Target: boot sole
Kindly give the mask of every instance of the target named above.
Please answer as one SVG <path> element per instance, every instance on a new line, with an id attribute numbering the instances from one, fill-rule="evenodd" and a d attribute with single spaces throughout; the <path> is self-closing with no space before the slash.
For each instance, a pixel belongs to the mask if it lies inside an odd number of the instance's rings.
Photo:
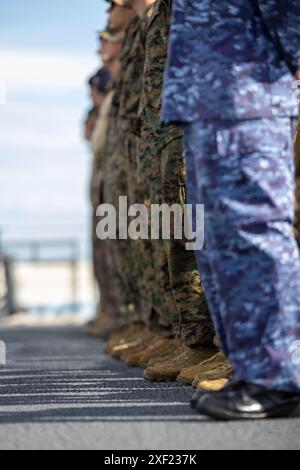
<path id="1" fill-rule="evenodd" d="M 129 367 L 134 368 L 138 368 L 139 366 L 139 364 L 135 361 L 125 361 L 127 360 L 123 361 L 125 365 L 127 365 Z"/>
<path id="2" fill-rule="evenodd" d="M 144 377 L 145 379 L 149 381 L 156 382 L 175 382 L 177 378 L 177 374 L 161 375 L 155 375 L 147 374 L 145 370 Z"/>
<path id="3" fill-rule="evenodd" d="M 146 368 L 152 366 L 149 363 L 153 361 L 155 365 L 155 358 L 154 360 L 152 355 L 149 359 L 141 359 L 139 362 L 139 367 L 145 368 L 146 370 Z M 159 361 L 161 359 L 160 355 L 157 359 Z"/>
<path id="4" fill-rule="evenodd" d="M 194 381 L 194 378 L 192 379 L 187 378 L 183 377 L 180 376 L 180 374 L 177 378 L 177 381 L 183 384 L 190 385 L 192 385 Z"/>

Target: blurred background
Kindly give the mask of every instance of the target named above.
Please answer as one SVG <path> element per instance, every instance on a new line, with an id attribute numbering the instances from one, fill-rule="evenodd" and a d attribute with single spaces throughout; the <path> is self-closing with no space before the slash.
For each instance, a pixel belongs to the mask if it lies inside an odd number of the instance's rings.
<path id="1" fill-rule="evenodd" d="M 83 118 L 89 106 L 86 80 L 99 66 L 99 59 L 96 54 L 97 42 L 96 32 L 105 26 L 107 3 L 103 0 L 52 0 L 48 2 L 37 0 L 0 0 L 0 317 L 10 321 L 29 322 L 33 319 L 42 322 L 65 320 L 69 317 L 81 323 L 94 315 L 95 293 L 91 268 L 90 223 L 90 206 L 88 200 L 88 184 L 91 156 L 87 145 L 83 138 Z"/>

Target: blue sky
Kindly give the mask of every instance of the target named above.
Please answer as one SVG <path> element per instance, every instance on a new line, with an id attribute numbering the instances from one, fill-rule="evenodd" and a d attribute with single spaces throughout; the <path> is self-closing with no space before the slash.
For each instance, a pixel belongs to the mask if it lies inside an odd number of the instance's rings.
<path id="1" fill-rule="evenodd" d="M 81 136 L 81 120 L 89 105 L 85 80 L 99 65 L 95 52 L 97 47 L 96 31 L 104 27 L 106 22 L 105 10 L 107 6 L 106 0 L 0 0 L 0 227 L 6 237 L 15 238 L 26 236 L 37 236 L 41 233 L 50 236 L 68 232 L 76 226 L 76 231 L 87 230 L 86 222 L 89 212 L 87 197 L 87 186 L 91 155 Z M 1 97 L 5 90 L 5 102 L 1 104 Z"/>
<path id="2" fill-rule="evenodd" d="M 107 3 L 103 0 L 48 0 L 1 0 L 0 5 L 1 31 L 0 30 L 1 47 L 45 49 L 70 50 L 76 51 L 91 52 L 95 44 L 95 31 L 105 25 L 105 17 L 104 13 Z"/>

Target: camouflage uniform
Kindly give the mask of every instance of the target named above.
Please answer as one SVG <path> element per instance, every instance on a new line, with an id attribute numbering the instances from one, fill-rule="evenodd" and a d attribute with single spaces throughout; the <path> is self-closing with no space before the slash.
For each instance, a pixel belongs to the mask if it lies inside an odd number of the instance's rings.
<path id="1" fill-rule="evenodd" d="M 130 124 L 133 103 L 127 101 L 127 66 L 138 52 L 137 48 L 140 35 L 141 20 L 135 15 L 130 21 L 127 28 L 121 56 L 122 69 L 115 86 L 115 93 L 113 98 L 108 131 L 106 180 L 104 186 L 104 194 L 105 202 L 119 208 L 119 196 L 127 196 L 129 204 L 133 199 L 137 189 L 133 177 L 134 171 L 132 167 L 135 153 L 135 138 L 130 137 Z M 138 263 L 137 246 L 133 240 L 120 240 L 118 232 L 117 239 L 110 242 L 111 248 L 110 252 L 115 275 L 119 281 L 121 296 L 122 309 L 127 321 L 140 321 L 143 317 L 143 299 L 141 299 L 140 278 L 140 271 Z M 128 110 L 128 117 L 125 116 Z"/>
<path id="2" fill-rule="evenodd" d="M 124 164 L 126 165 L 127 183 L 127 192 L 129 205 L 140 203 L 144 203 L 147 198 L 144 185 L 140 184 L 137 179 L 137 138 L 134 132 L 134 124 L 137 118 L 138 109 L 142 85 L 142 78 L 145 56 L 144 37 L 145 21 L 137 16 L 133 18 L 122 50 L 121 59 L 121 69 L 119 98 L 118 109 L 118 136 L 120 152 L 124 155 Z M 153 274 L 154 270 L 151 249 L 148 241 L 138 240 L 129 242 L 131 253 L 131 270 L 134 262 L 134 269 L 137 274 L 136 281 L 138 296 L 140 299 L 140 309 L 141 319 L 147 323 L 151 317 L 152 307 L 151 296 L 149 295 L 150 287 L 153 283 Z"/>
<path id="3" fill-rule="evenodd" d="M 148 9 L 143 19 L 136 17 L 132 20 L 128 30 L 121 56 L 121 72 L 116 96 L 114 102 L 117 115 L 116 124 L 118 131 L 118 153 L 124 157 L 123 164 L 125 178 L 122 190 L 122 195 L 127 195 L 129 204 L 143 203 L 149 207 L 149 186 L 137 178 L 137 150 L 138 142 L 135 132 L 135 123 L 137 119 L 140 98 L 142 87 L 142 81 L 145 56 L 145 29 L 150 9 Z M 163 276 L 155 264 L 152 242 L 148 240 L 127 240 L 127 247 L 122 247 L 122 258 L 127 250 L 130 258 L 127 262 L 127 267 L 123 266 L 122 271 L 128 279 L 134 279 L 135 283 L 127 284 L 131 292 L 132 300 L 135 304 L 135 311 L 130 314 L 132 319 L 144 321 L 151 329 L 159 331 L 163 328 L 168 332 L 169 322 L 164 321 L 160 308 L 162 300 L 166 295 L 167 287 Z M 169 289 L 169 304 L 170 311 L 174 311 L 176 307 Z M 118 247 L 122 246 L 124 242 L 120 241 Z"/>
<path id="4" fill-rule="evenodd" d="M 156 0 L 148 25 L 146 35 L 146 58 L 144 70 L 143 91 L 140 105 L 139 118 L 141 139 L 139 153 L 139 167 L 140 177 L 144 176 L 150 184 L 149 189 L 152 204 L 166 204 L 170 206 L 180 203 L 182 208 L 186 202 L 185 177 L 185 168 L 183 152 L 182 131 L 179 127 L 162 125 L 160 119 L 164 71 L 167 58 L 168 36 L 172 2 L 168 0 Z M 161 315 L 168 321 L 172 323 L 175 333 L 181 333 L 186 345 L 190 346 L 211 343 L 214 335 L 214 330 L 206 302 L 201 280 L 197 268 L 195 253 L 185 249 L 185 240 L 175 240 L 173 232 L 170 240 L 153 241 L 155 253 L 155 264 L 159 271 L 161 278 L 158 283 L 164 286 L 165 291 L 162 295 Z"/>
<path id="5" fill-rule="evenodd" d="M 300 62 L 300 5 L 298 1 L 283 2 L 279 0 L 245 2 L 241 0 L 206 2 L 198 0 L 175 0 L 174 15 L 170 40 L 169 64 L 166 75 L 163 117 L 168 122 L 182 122 L 185 130 L 190 201 L 205 204 L 205 249 L 197 253 L 211 311 L 224 348 L 234 366 L 236 379 L 276 390 L 300 391 L 300 367 L 297 355 L 300 336 L 300 267 L 299 252 L 292 232 L 294 191 L 293 133 L 291 116 L 297 116 L 297 103 L 293 91 L 293 79 Z"/>
<path id="6" fill-rule="evenodd" d="M 112 315 L 116 318 L 120 316 L 119 290 L 112 268 L 109 255 L 109 245 L 110 241 L 99 240 L 96 234 L 98 220 L 96 213 L 98 206 L 104 203 L 103 187 L 107 176 L 106 145 L 107 122 L 112 98 L 113 90 L 107 96 L 104 102 L 92 136 L 92 143 L 94 155 L 91 183 L 91 199 L 93 210 L 92 232 L 93 234 L 93 263 L 95 276 L 100 295 L 100 300 L 97 310 L 98 315 L 103 314 Z"/>
<path id="7" fill-rule="evenodd" d="M 295 152 L 296 174 L 296 181 L 295 202 L 295 221 L 294 225 L 295 229 L 295 233 L 298 245 L 300 246 L 300 120 L 299 118 L 296 132 L 295 143 Z"/>

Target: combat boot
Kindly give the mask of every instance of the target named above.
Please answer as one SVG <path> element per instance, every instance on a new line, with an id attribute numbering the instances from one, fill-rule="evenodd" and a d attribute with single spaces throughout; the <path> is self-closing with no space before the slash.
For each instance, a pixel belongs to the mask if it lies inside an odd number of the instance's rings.
<path id="1" fill-rule="evenodd" d="M 140 338 L 138 338 L 136 346 L 131 347 L 123 351 L 120 357 L 121 360 L 127 365 L 131 367 L 136 367 L 135 362 L 130 358 L 132 357 L 140 355 L 155 339 L 156 341 L 156 336 L 150 330 L 146 330 L 142 335 Z"/>
<path id="2" fill-rule="evenodd" d="M 118 332 L 111 335 L 107 344 L 104 351 L 105 353 L 110 354 L 115 346 L 123 344 L 127 342 L 132 341 L 138 337 L 141 333 L 141 332 L 145 330 L 145 326 L 143 324 L 139 323 L 134 323 L 124 327 Z"/>
<path id="3" fill-rule="evenodd" d="M 191 367 L 202 362 L 207 359 L 213 355 L 215 351 L 209 348 L 194 348 L 184 347 L 183 352 L 177 356 L 172 360 L 164 362 L 160 362 L 153 366 L 146 369 L 144 375 L 145 379 L 153 381 L 175 381 L 180 373 L 184 368 Z"/>
<path id="4" fill-rule="evenodd" d="M 182 383 L 192 385 L 196 377 L 201 373 L 206 373 L 219 366 L 224 364 L 227 360 L 225 356 L 222 352 L 216 353 L 214 350 L 214 354 L 209 358 L 201 362 L 201 361 L 197 364 L 195 366 L 182 369 L 182 370 L 178 376 L 177 380 Z"/>
<path id="5" fill-rule="evenodd" d="M 166 343 L 164 348 L 160 353 L 159 355 L 154 354 L 148 362 L 148 364 L 146 364 L 145 368 L 152 367 L 158 365 L 158 364 L 168 362 L 173 360 L 180 355 L 185 351 L 185 347 L 182 342 L 181 338 L 177 337 L 179 338 L 175 338 L 170 342 Z"/>
<path id="6" fill-rule="evenodd" d="M 230 362 L 225 358 L 224 362 L 216 365 L 210 370 L 200 372 L 195 378 L 192 385 L 196 388 L 198 387 L 199 383 L 206 381 L 223 380 L 227 380 L 231 378 L 233 372 L 233 368 Z"/>
<path id="7" fill-rule="evenodd" d="M 120 321 L 112 316 L 107 315 L 109 314 L 102 314 L 97 316 L 94 320 L 87 325 L 86 331 L 88 335 L 99 338 L 103 339 L 107 339 L 113 332 L 119 330 L 121 325 Z"/>
<path id="8" fill-rule="evenodd" d="M 129 337 L 126 341 L 122 341 L 114 346 L 111 350 L 111 356 L 114 358 L 121 359 L 122 355 L 125 353 L 133 352 L 148 344 L 153 335 L 145 326 L 143 329 Z"/>
<path id="9" fill-rule="evenodd" d="M 161 338 L 155 343 L 157 344 L 150 345 L 148 349 L 141 355 L 140 359 L 140 363 L 139 363 L 141 367 L 146 368 L 151 365 L 155 365 L 161 358 L 166 358 L 170 353 L 170 352 L 178 349 L 178 347 L 182 346 L 181 341 L 177 338 Z"/>
<path id="10" fill-rule="evenodd" d="M 174 340 L 161 338 L 155 335 L 151 342 L 144 348 L 139 351 L 128 354 L 124 360 L 127 365 L 131 367 L 141 367 L 145 368 L 148 364 L 151 359 L 157 359 L 165 355 L 168 350 L 169 352 L 170 347 Z"/>

